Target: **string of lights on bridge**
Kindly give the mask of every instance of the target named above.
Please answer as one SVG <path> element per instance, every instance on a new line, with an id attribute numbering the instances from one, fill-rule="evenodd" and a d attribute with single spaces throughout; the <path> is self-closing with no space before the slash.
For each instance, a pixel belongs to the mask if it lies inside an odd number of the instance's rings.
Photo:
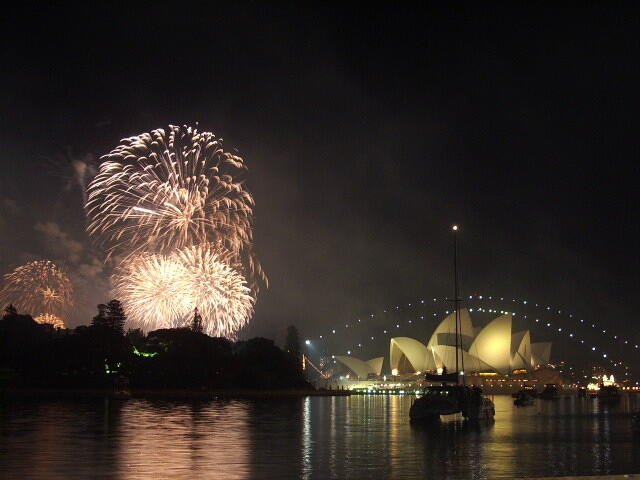
<path id="1" fill-rule="evenodd" d="M 630 338 L 611 333 L 608 329 L 600 327 L 596 322 L 588 322 L 572 313 L 565 312 L 561 309 L 543 304 L 514 299 L 510 302 L 503 297 L 495 296 L 470 295 L 465 299 L 467 303 L 480 302 L 480 306 L 468 307 L 470 313 L 475 312 L 501 314 L 509 314 L 527 319 L 532 315 L 520 314 L 514 310 L 520 307 L 526 308 L 535 308 L 544 313 L 552 315 L 564 315 L 564 317 L 575 321 L 576 326 L 590 328 L 594 331 L 598 331 L 613 343 L 624 345 L 633 350 L 640 350 L 640 345 L 633 342 Z M 593 353 L 601 355 L 602 359 L 609 362 L 614 367 L 623 367 L 628 371 L 624 374 L 628 376 L 629 367 L 625 365 L 623 361 L 610 358 L 608 354 L 596 345 L 589 346 L 584 338 L 580 338 L 579 334 L 558 324 L 556 319 L 552 320 L 543 320 L 535 315 L 535 323 L 548 328 L 558 335 L 565 335 L 569 340 L 576 341 L 587 348 Z M 408 308 L 421 307 L 429 304 L 434 305 L 451 301 L 445 298 L 433 298 L 431 302 L 423 299 L 418 302 L 407 304 Z M 481 304 L 489 301 L 507 303 L 516 307 L 511 310 L 487 308 Z M 317 339 L 322 340 L 336 334 L 341 328 L 332 328 L 328 334 L 319 335 Z M 355 324 L 344 323 L 344 329 L 356 326 L 361 326 L 363 322 L 362 318 L 357 318 Z M 395 308 L 382 310 L 384 315 L 390 312 L 398 312 L 402 309 L 400 305 L 396 305 Z M 391 335 L 393 331 L 393 327 L 382 329 L 382 333 L 377 335 Z M 453 310 L 446 310 L 442 313 L 434 312 L 433 317 L 449 315 Z M 371 313 L 363 318 L 374 319 L 377 314 Z M 369 335 L 369 341 L 375 341 L 376 335 Z M 398 321 L 394 327 L 398 330 L 401 326 Z M 413 319 L 409 319 L 406 323 L 414 325 Z M 420 315 L 418 320 L 424 320 L 426 316 Z M 364 344 L 358 343 L 356 348 L 362 348 Z M 352 349 L 347 349 L 347 355 L 351 355 Z M 307 340 L 308 345 L 312 342 Z"/>

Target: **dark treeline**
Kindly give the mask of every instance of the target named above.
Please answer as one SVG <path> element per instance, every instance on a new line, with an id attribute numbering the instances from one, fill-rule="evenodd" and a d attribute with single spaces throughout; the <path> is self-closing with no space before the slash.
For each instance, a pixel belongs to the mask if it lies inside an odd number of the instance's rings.
<path id="1" fill-rule="evenodd" d="M 127 386 L 133 389 L 283 389 L 312 388 L 305 380 L 298 356 L 284 351 L 277 347 L 272 340 L 257 338 L 233 343 L 225 338 L 212 338 L 195 329 L 186 328 L 157 330 L 145 335 L 139 330 L 130 330 L 124 335 L 122 314 L 119 304 L 99 305 L 99 312 L 90 326 L 81 326 L 71 330 L 56 330 L 52 326 L 37 324 L 31 316 L 18 314 L 15 309 L 7 308 L 0 322 L 0 386 L 43 388 L 106 388 Z"/>

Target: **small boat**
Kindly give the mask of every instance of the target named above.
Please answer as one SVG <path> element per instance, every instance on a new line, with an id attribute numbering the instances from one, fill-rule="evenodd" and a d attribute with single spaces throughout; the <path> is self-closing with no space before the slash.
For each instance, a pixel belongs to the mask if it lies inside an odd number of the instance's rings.
<path id="1" fill-rule="evenodd" d="M 632 431 L 637 434 L 640 434 L 640 411 L 637 411 L 633 414 L 632 419 Z"/>
<path id="2" fill-rule="evenodd" d="M 422 396 L 415 400 L 410 409 L 409 415 L 412 422 L 427 422 L 439 420 L 441 415 L 449 415 L 461 413 L 464 418 L 471 421 L 493 420 L 495 413 L 494 403 L 488 398 L 483 396 L 481 388 L 462 385 L 444 385 L 428 387 L 424 392 Z"/>
<path id="3" fill-rule="evenodd" d="M 578 398 L 586 398 L 587 396 L 587 388 L 582 386 L 578 388 Z"/>
<path id="4" fill-rule="evenodd" d="M 520 390 L 516 392 L 512 393 L 512 398 L 516 399 L 525 394 L 531 397 L 536 398 L 538 397 L 538 393 L 536 388 L 532 386 L 525 386 Z"/>
<path id="5" fill-rule="evenodd" d="M 520 390 L 513 402 L 515 406 L 521 407 L 534 405 L 535 401 L 534 397 L 528 392 L 524 390 Z"/>
<path id="6" fill-rule="evenodd" d="M 546 400 L 554 400 L 559 398 L 559 392 L 557 384 L 546 384 L 544 390 L 540 393 L 539 398 Z"/>
<path id="7" fill-rule="evenodd" d="M 597 393 L 597 398 L 601 401 L 614 402 L 620 400 L 620 394 L 617 386 L 613 385 L 603 385 L 601 384 L 599 389 Z"/>
<path id="8" fill-rule="evenodd" d="M 493 401 L 487 397 L 482 395 L 482 391 L 478 388 L 479 392 L 478 397 L 474 399 L 473 396 L 466 410 L 463 410 L 463 416 L 468 420 L 474 422 L 486 421 L 487 422 L 493 422 L 495 415 L 495 407 Z"/>
<path id="9" fill-rule="evenodd" d="M 458 385 L 447 385 L 443 384 L 442 386 L 434 386 L 426 388 L 422 396 L 416 399 L 411 406 L 409 414 L 411 422 L 420 421 L 430 421 L 439 419 L 441 415 L 449 415 L 462 412 L 462 405 L 467 394 L 466 388 Z"/>

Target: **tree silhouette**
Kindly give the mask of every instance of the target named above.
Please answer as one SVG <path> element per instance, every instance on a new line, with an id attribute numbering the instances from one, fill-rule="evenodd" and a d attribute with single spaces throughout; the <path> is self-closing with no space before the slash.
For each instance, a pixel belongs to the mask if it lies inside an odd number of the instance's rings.
<path id="1" fill-rule="evenodd" d="M 298 330 L 295 326 L 291 325 L 287 329 L 285 344 L 285 350 L 296 358 L 300 356 L 300 346 Z"/>
<path id="2" fill-rule="evenodd" d="M 5 314 L 5 316 L 12 317 L 17 315 L 17 309 L 12 305 L 14 304 L 10 304 L 6 306 L 4 310 Z"/>
<path id="3" fill-rule="evenodd" d="M 120 301 L 115 299 L 105 304 L 100 304 L 97 306 L 98 310 L 98 314 L 92 319 L 92 326 L 100 328 L 109 328 L 121 336 L 124 336 L 124 327 L 126 320 L 126 315 Z"/>
<path id="4" fill-rule="evenodd" d="M 191 328 L 194 332 L 201 333 L 203 332 L 203 323 L 202 318 L 198 311 L 197 306 L 194 310 L 194 314 L 192 322 Z"/>
<path id="5" fill-rule="evenodd" d="M 97 307 L 98 311 L 97 315 L 93 317 L 92 322 L 92 326 L 97 327 L 107 327 L 108 325 L 107 313 L 108 309 L 107 305 L 103 304 L 98 304 Z"/>
<path id="6" fill-rule="evenodd" d="M 144 332 L 140 329 L 129 329 L 126 333 L 125 337 L 131 345 L 139 346 L 143 344 L 145 340 L 145 336 Z"/>
<path id="7" fill-rule="evenodd" d="M 116 299 L 112 299 L 107 305 L 107 314 L 108 326 L 118 333 L 120 335 L 124 335 L 124 326 L 126 322 L 126 315 L 120 301 Z"/>

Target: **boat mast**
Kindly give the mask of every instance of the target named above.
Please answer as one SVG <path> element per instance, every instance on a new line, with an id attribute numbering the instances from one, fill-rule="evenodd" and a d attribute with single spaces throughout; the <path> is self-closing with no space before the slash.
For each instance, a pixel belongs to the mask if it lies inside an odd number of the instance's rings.
<path id="1" fill-rule="evenodd" d="M 464 373 L 464 359 L 462 351 L 462 337 L 460 319 L 460 312 L 459 303 L 460 303 L 458 282 L 457 265 L 457 238 L 458 226 L 454 224 L 452 228 L 453 233 L 454 253 L 454 298 L 455 320 L 456 334 L 455 332 L 456 372 L 456 383 L 459 384 L 460 377 L 459 360 L 458 358 L 459 354 L 459 346 L 460 348 L 460 357 L 462 369 Z M 462 380 L 464 386 L 465 381 L 463 372 Z"/>

